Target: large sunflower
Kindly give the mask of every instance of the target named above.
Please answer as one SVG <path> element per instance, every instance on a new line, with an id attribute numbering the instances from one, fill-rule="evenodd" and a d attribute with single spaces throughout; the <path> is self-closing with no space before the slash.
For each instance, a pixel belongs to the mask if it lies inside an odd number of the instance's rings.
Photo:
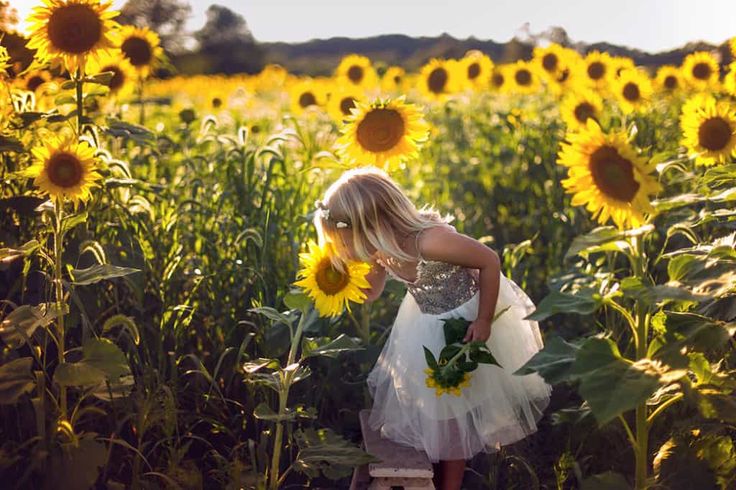
<path id="1" fill-rule="evenodd" d="M 659 91 L 671 94 L 676 92 L 682 89 L 684 85 L 684 81 L 682 77 L 682 73 L 680 69 L 673 65 L 662 65 L 657 71 L 655 79 L 655 85 Z"/>
<path id="2" fill-rule="evenodd" d="M 302 268 L 298 273 L 298 277 L 303 277 L 294 284 L 306 290 L 308 296 L 314 300 L 316 308 L 320 316 L 338 316 L 346 306 L 350 312 L 350 300 L 361 304 L 368 296 L 360 288 L 366 289 L 372 287 L 365 277 L 371 268 L 370 264 L 364 262 L 350 261 L 345 264 L 345 272 L 341 273 L 333 267 L 330 256 L 333 252 L 332 246 L 328 243 L 321 247 L 311 239 L 308 243 L 309 252 L 298 254 L 301 260 Z"/>
<path id="3" fill-rule="evenodd" d="M 725 162 L 736 153 L 736 109 L 726 101 L 717 101 L 711 95 L 702 97 L 696 97 L 684 104 L 680 122 L 683 133 L 682 143 L 688 150 L 689 155 L 695 157 L 697 164 L 706 165 L 712 165 Z"/>
<path id="4" fill-rule="evenodd" d="M 700 51 L 689 54 L 684 60 L 682 66 L 682 72 L 692 87 L 699 90 L 703 90 L 714 87 L 717 83 L 719 78 L 719 68 L 718 63 L 711 53 Z"/>
<path id="5" fill-rule="evenodd" d="M 461 78 L 458 69 L 456 60 L 446 60 L 433 58 L 421 68 L 419 75 L 419 91 L 426 97 L 432 100 L 439 101 L 443 101 L 450 95 L 456 93 L 459 87 Z"/>
<path id="6" fill-rule="evenodd" d="M 646 107 L 650 100 L 653 90 L 651 81 L 645 72 L 635 69 L 625 69 L 620 74 L 612 83 L 612 89 L 619 102 L 624 113 L 629 113 L 640 110 Z"/>
<path id="7" fill-rule="evenodd" d="M 164 52 L 160 44 L 160 40 L 158 34 L 146 27 L 140 28 L 134 26 L 126 25 L 121 29 L 121 36 L 120 49 L 127 60 L 136 71 L 140 77 L 145 78 L 149 76 L 151 72 L 157 68 L 164 59 Z"/>
<path id="8" fill-rule="evenodd" d="M 513 92 L 523 94 L 528 94 L 536 92 L 540 89 L 541 85 L 540 75 L 536 67 L 533 63 L 521 60 L 518 60 L 509 67 L 508 71 Z"/>
<path id="9" fill-rule="evenodd" d="M 61 65 L 75 77 L 78 69 L 84 70 L 87 57 L 96 58 L 115 47 L 117 40 L 116 29 L 120 26 L 113 20 L 120 12 L 110 10 L 111 2 L 102 3 L 98 0 L 43 0 L 44 6 L 35 7 L 28 20 L 30 38 L 27 44 L 27 48 L 37 50 L 35 56 L 42 62 L 51 61 L 53 66 Z"/>
<path id="10" fill-rule="evenodd" d="M 603 109 L 603 101 L 599 94 L 593 90 L 587 89 L 581 89 L 570 92 L 563 100 L 560 109 L 561 116 L 570 131 L 577 131 L 586 127 L 587 120 L 591 118 L 595 120 L 599 120 Z"/>
<path id="11" fill-rule="evenodd" d="M 571 203 L 575 206 L 584 204 L 598 222 L 604 225 L 610 217 L 620 229 L 642 226 L 645 220 L 644 213 L 654 212 L 649 199 L 649 194 L 655 194 L 661 190 L 661 184 L 649 174 L 657 167 L 638 155 L 628 143 L 625 132 L 616 132 L 608 135 L 603 132 L 597 122 L 591 118 L 580 132 L 567 134 L 567 142 L 563 142 L 558 157 L 558 163 L 569 168 L 568 178 L 561 182 L 567 193 L 574 193 Z"/>
<path id="12" fill-rule="evenodd" d="M 351 163 L 363 165 L 371 164 L 388 170 L 391 166 L 417 154 L 418 147 L 428 138 L 429 126 L 423 118 L 422 112 L 414 105 L 405 103 L 405 96 L 394 99 L 378 99 L 372 103 L 358 102 L 342 128 L 342 135 L 337 139 L 338 152 Z"/>
<path id="13" fill-rule="evenodd" d="M 97 182 L 101 177 L 96 171 L 95 149 L 86 142 L 78 142 L 73 135 L 61 136 L 51 135 L 45 145 L 32 149 L 32 154 L 35 158 L 34 163 L 24 171 L 21 175 L 34 178 L 34 183 L 43 194 L 48 194 L 57 200 L 68 198 L 74 202 L 75 207 L 82 201 L 87 201 L 91 195 L 90 188 L 98 186 Z"/>
<path id="14" fill-rule="evenodd" d="M 344 56 L 335 71 L 335 77 L 340 81 L 350 86 L 368 89 L 374 87 L 377 81 L 377 76 L 370 59 L 365 56 L 354 54 Z"/>
<path id="15" fill-rule="evenodd" d="M 460 62 L 460 71 L 464 76 L 462 79 L 466 87 L 477 90 L 486 90 L 493 72 L 494 64 L 490 57 L 477 50 L 473 50 L 468 52 Z"/>

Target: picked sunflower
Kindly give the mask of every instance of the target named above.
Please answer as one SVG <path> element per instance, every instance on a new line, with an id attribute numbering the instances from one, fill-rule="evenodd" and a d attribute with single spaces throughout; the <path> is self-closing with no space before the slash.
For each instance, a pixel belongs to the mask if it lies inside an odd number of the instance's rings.
<path id="1" fill-rule="evenodd" d="M 588 119 L 599 120 L 603 110 L 603 101 L 600 95 L 592 89 L 581 89 L 572 92 L 563 99 L 560 109 L 561 117 L 570 131 L 577 131 L 585 128 Z"/>
<path id="2" fill-rule="evenodd" d="M 717 84 L 719 77 L 719 66 L 714 56 L 707 52 L 702 51 L 689 54 L 684 60 L 681 68 L 687 80 L 693 88 L 700 90 L 705 90 L 713 87 Z"/>
<path id="3" fill-rule="evenodd" d="M 335 76 L 337 80 L 349 86 L 367 89 L 374 87 L 378 78 L 376 73 L 369 58 L 365 56 L 355 54 L 351 54 L 342 58 L 342 59 L 335 71 Z"/>
<path id="4" fill-rule="evenodd" d="M 75 207 L 82 201 L 87 201 L 91 196 L 90 188 L 98 186 L 97 182 L 101 177 L 96 171 L 95 149 L 85 141 L 79 142 L 73 135 L 61 136 L 51 135 L 44 146 L 37 147 L 32 149 L 32 154 L 35 158 L 34 164 L 21 172 L 22 176 L 34 178 L 34 183 L 43 194 L 48 194 L 59 201 L 68 198 L 73 201 Z"/>
<path id="5" fill-rule="evenodd" d="M 120 26 L 112 19 L 120 13 L 110 9 L 112 2 L 103 3 L 98 0 L 43 0 L 43 6 L 35 7 L 28 19 L 30 38 L 26 46 L 36 51 L 35 57 L 42 62 L 50 61 L 54 67 L 61 65 L 75 77 L 77 70 L 84 70 L 86 58 L 94 59 L 115 47 L 118 39 L 116 29 Z"/>
<path id="6" fill-rule="evenodd" d="M 683 133 L 682 143 L 688 150 L 689 155 L 695 157 L 696 164 L 707 166 L 727 162 L 730 157 L 736 154 L 736 109 L 728 101 L 717 101 L 713 96 L 703 96 L 694 98 L 684 104 L 680 122 Z"/>
<path id="7" fill-rule="evenodd" d="M 630 113 L 644 108 L 649 103 L 653 90 L 651 81 L 645 72 L 635 69 L 625 69 L 612 83 L 612 89 L 619 102 L 624 113 Z"/>
<path id="8" fill-rule="evenodd" d="M 405 96 L 394 99 L 378 99 L 371 103 L 357 101 L 351 115 L 347 117 L 337 142 L 337 151 L 351 163 L 363 165 L 370 164 L 385 168 L 416 155 L 419 147 L 428 139 L 429 126 L 423 118 L 422 112 L 413 104 L 405 104 Z"/>
<path id="9" fill-rule="evenodd" d="M 147 78 L 161 63 L 165 58 L 163 49 L 160 45 L 160 40 L 158 34 L 147 27 L 139 28 L 134 26 L 126 25 L 121 29 L 121 38 L 120 49 L 127 60 L 141 78 Z"/>
<path id="10" fill-rule="evenodd" d="M 463 388 L 469 386 L 471 377 L 470 372 L 457 371 L 452 373 L 452 376 L 443 376 L 441 370 L 435 370 L 431 368 L 427 368 L 423 370 L 426 374 L 425 383 L 428 388 L 434 388 L 437 398 L 445 393 L 460 396 Z"/>
<path id="11" fill-rule="evenodd" d="M 591 118 L 578 133 L 567 133 L 567 141 L 562 143 L 558 158 L 558 163 L 569 168 L 568 178 L 561 182 L 567 193 L 574 193 L 571 203 L 575 206 L 586 205 L 586 209 L 593 213 L 593 218 L 603 225 L 610 217 L 620 229 L 642 226 L 645 220 L 644 213 L 652 213 L 653 209 L 648 196 L 661 191 L 661 184 L 649 174 L 657 167 L 638 155 L 630 145 L 624 132 L 604 133 L 597 122 Z"/>
<path id="12" fill-rule="evenodd" d="M 302 269 L 298 272 L 298 276 L 303 278 L 293 283 L 305 289 L 308 296 L 314 300 L 316 308 L 320 316 L 338 316 L 346 306 L 350 312 L 350 301 L 361 303 L 368 297 L 360 288 L 370 288 L 370 284 L 365 277 L 371 269 L 371 265 L 364 262 L 350 261 L 345 264 L 345 272 L 342 273 L 334 268 L 331 257 L 333 253 L 332 246 L 328 243 L 321 247 L 311 239 L 308 243 L 309 252 L 299 254 L 302 265 Z"/>
<path id="13" fill-rule="evenodd" d="M 662 65 L 657 71 L 655 78 L 655 85 L 659 91 L 671 94 L 683 88 L 684 86 L 684 82 L 681 70 L 677 67 L 673 65 Z"/>

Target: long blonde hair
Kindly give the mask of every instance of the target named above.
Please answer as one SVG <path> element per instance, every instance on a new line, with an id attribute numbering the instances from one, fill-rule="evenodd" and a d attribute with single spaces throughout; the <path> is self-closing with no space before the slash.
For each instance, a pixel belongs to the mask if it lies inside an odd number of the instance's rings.
<path id="1" fill-rule="evenodd" d="M 411 261 L 415 258 L 402 250 L 397 239 L 431 226 L 452 221 L 454 218 L 450 215 L 441 216 L 439 212 L 429 205 L 424 206 L 418 211 L 399 184 L 383 170 L 373 166 L 364 166 L 345 171 L 327 190 L 321 202 L 328 211 L 328 218 L 322 213 L 315 213 L 314 223 L 317 230 L 319 245 L 330 243 L 336 255 L 333 259 L 333 267 L 343 273 L 342 261 L 351 258 L 347 246 L 342 240 L 338 231 L 337 221 L 349 222 L 349 230 L 352 231 L 353 247 L 358 260 L 368 261 L 371 255 L 368 251 L 367 244 L 371 245 L 384 256 L 397 261 Z"/>

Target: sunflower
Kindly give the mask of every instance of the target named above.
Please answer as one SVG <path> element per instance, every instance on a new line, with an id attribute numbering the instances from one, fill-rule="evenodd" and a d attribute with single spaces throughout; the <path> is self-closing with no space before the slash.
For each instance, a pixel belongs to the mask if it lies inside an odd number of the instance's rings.
<path id="1" fill-rule="evenodd" d="M 141 78 L 147 78 L 153 70 L 157 68 L 165 58 L 163 50 L 160 45 L 160 40 L 158 34 L 146 27 L 140 28 L 134 26 L 126 25 L 121 29 L 121 36 L 120 49 L 127 60 Z"/>
<path id="2" fill-rule="evenodd" d="M 42 62 L 51 61 L 53 66 L 61 65 L 73 75 L 85 68 L 85 60 L 89 57 L 94 59 L 115 47 L 117 40 L 116 29 L 120 26 L 113 20 L 120 12 L 110 10 L 111 2 L 102 3 L 98 0 L 43 0 L 44 6 L 35 7 L 27 20 L 30 36 L 27 47 L 36 50 L 36 58 Z"/>
<path id="3" fill-rule="evenodd" d="M 386 70 L 381 79 L 381 89 L 386 92 L 394 92 L 401 91 L 405 84 L 405 79 L 406 73 L 404 69 L 398 66 L 391 66 Z"/>
<path id="4" fill-rule="evenodd" d="M 591 82 L 596 89 L 600 90 L 605 90 L 611 78 L 611 74 L 613 61 L 610 55 L 605 52 L 596 51 L 589 52 L 584 59 L 584 65 L 585 73 L 589 82 Z"/>
<path id="5" fill-rule="evenodd" d="M 350 312 L 350 300 L 361 304 L 368 296 L 360 288 L 371 288 L 370 284 L 365 277 L 371 268 L 370 264 L 364 262 L 350 261 L 345 264 L 345 273 L 340 272 L 334 268 L 330 257 L 333 253 L 332 246 L 328 243 L 321 247 L 311 239 L 308 243 L 309 252 L 299 254 L 303 268 L 298 272 L 298 276 L 303 278 L 293 283 L 305 289 L 308 296 L 314 300 L 316 308 L 320 316 L 338 316 L 346 306 Z"/>
<path id="6" fill-rule="evenodd" d="M 426 375 L 425 383 L 428 388 L 434 388 L 438 398 L 444 393 L 460 396 L 462 388 L 469 386 L 471 377 L 469 372 L 452 371 L 448 376 L 443 374 L 441 369 L 435 370 L 427 367 L 424 371 Z"/>
<path id="7" fill-rule="evenodd" d="M 700 51 L 689 54 L 684 60 L 681 68 L 687 80 L 693 88 L 700 90 L 711 88 L 718 82 L 719 76 L 719 68 L 718 63 L 711 53 Z"/>
<path id="8" fill-rule="evenodd" d="M 310 78 L 306 78 L 299 81 L 292 86 L 290 90 L 291 106 L 292 113 L 298 114 L 311 113 L 325 104 L 326 96 L 326 92 L 323 85 L 317 80 Z"/>
<path id="9" fill-rule="evenodd" d="M 490 80 L 490 86 L 491 90 L 495 92 L 502 93 L 508 92 L 512 84 L 509 79 L 509 74 L 508 65 L 496 65 L 493 70 Z"/>
<path id="10" fill-rule="evenodd" d="M 89 145 L 86 141 L 78 142 L 73 135 L 61 136 L 51 135 L 44 146 L 33 148 L 34 163 L 24 171 L 20 172 L 23 176 L 34 178 L 34 183 L 43 194 L 47 193 L 54 198 L 60 200 L 66 198 L 72 199 L 76 208 L 80 201 L 86 201 L 91 197 L 90 188 L 99 185 L 95 182 L 102 177 L 96 171 L 95 149 Z"/>
<path id="11" fill-rule="evenodd" d="M 479 51 L 475 50 L 471 50 L 459 61 L 460 69 L 460 73 L 464 74 L 463 81 L 465 86 L 469 88 L 477 90 L 479 89 L 483 90 L 487 89 L 491 77 L 493 73 L 494 64 L 490 57 Z"/>
<path id="12" fill-rule="evenodd" d="M 728 67 L 728 70 L 724 78 L 724 87 L 727 92 L 732 96 L 736 96 L 736 62 L 732 62 Z"/>
<path id="13" fill-rule="evenodd" d="M 445 100 L 448 96 L 457 92 L 461 78 L 458 69 L 456 60 L 446 60 L 433 58 L 421 68 L 419 75 L 419 91 L 431 100 L 440 101 Z"/>
<path id="14" fill-rule="evenodd" d="M 108 85 L 110 93 L 119 97 L 123 97 L 132 93 L 135 87 L 135 82 L 136 72 L 122 52 L 118 50 L 105 55 L 95 62 L 94 67 L 88 66 L 88 73 L 95 73 L 112 72 L 112 77 Z"/>
<path id="15" fill-rule="evenodd" d="M 611 61 L 610 65 L 612 78 L 614 80 L 620 78 L 624 71 L 631 70 L 636 68 L 635 62 L 631 58 L 623 56 L 611 56 Z"/>
<path id="16" fill-rule="evenodd" d="M 736 109 L 726 101 L 717 101 L 713 96 L 701 96 L 693 99 L 684 104 L 680 122 L 683 133 L 682 143 L 688 150 L 689 155 L 696 157 L 696 164 L 709 165 L 727 162 L 730 156 L 734 156 L 736 149 Z"/>
<path id="17" fill-rule="evenodd" d="M 47 83 L 51 82 L 53 78 L 51 74 L 48 70 L 36 69 L 24 73 L 19 77 L 14 80 L 14 86 L 26 91 L 33 92 L 43 88 Z"/>
<path id="18" fill-rule="evenodd" d="M 530 62 L 519 60 L 509 67 L 509 77 L 513 87 L 511 90 L 516 93 L 525 94 L 529 94 L 538 91 L 541 86 L 541 82 L 539 73 L 535 66 Z"/>
<path id="19" fill-rule="evenodd" d="M 335 77 L 340 81 L 345 83 L 350 86 L 368 89 L 374 87 L 377 81 L 377 76 L 369 58 L 365 56 L 355 54 L 351 54 L 342 58 L 342 59 L 335 71 Z"/>
<path id="20" fill-rule="evenodd" d="M 356 108 L 356 102 L 364 99 L 362 91 L 357 88 L 343 85 L 337 87 L 333 90 L 327 103 L 327 112 L 336 123 L 341 123 L 351 115 L 351 109 Z"/>
<path id="21" fill-rule="evenodd" d="M 641 226 L 645 220 L 644 213 L 653 213 L 653 208 L 649 200 L 649 195 L 661 191 L 661 184 L 649 174 L 657 167 L 638 155 L 628 142 L 625 132 L 620 131 L 608 135 L 603 132 L 597 122 L 590 117 L 583 129 L 576 133 L 567 133 L 567 142 L 563 142 L 558 157 L 558 163 L 569 168 L 568 178 L 561 182 L 567 193 L 574 193 L 571 203 L 576 206 L 585 204 L 588 210 L 599 223 L 604 224 L 611 218 L 620 229 Z"/>
<path id="22" fill-rule="evenodd" d="M 10 66 L 10 57 L 7 50 L 4 46 L 0 46 L 0 78 L 8 76 L 7 70 Z"/>
<path id="23" fill-rule="evenodd" d="M 621 73 L 612 83 L 612 88 L 613 92 L 617 98 L 624 113 L 630 113 L 645 108 L 650 101 L 653 90 L 651 81 L 645 72 L 637 69 L 625 69 Z"/>
<path id="24" fill-rule="evenodd" d="M 556 80 L 560 72 L 566 65 L 567 54 L 565 48 L 556 43 L 552 43 L 545 47 L 535 47 L 533 53 L 533 62 L 537 67 L 540 73 L 548 80 Z"/>
<path id="25" fill-rule="evenodd" d="M 561 116 L 570 131 L 577 131 L 585 128 L 588 119 L 599 120 L 603 109 L 603 101 L 599 94 L 593 90 L 589 89 L 580 89 L 569 93 L 563 100 L 560 108 Z"/>
<path id="26" fill-rule="evenodd" d="M 671 65 L 662 65 L 657 71 L 655 79 L 655 85 L 659 91 L 670 94 L 682 89 L 684 85 L 684 82 L 681 71 L 678 67 Z"/>
<path id="27" fill-rule="evenodd" d="M 415 105 L 405 103 L 405 96 L 394 99 L 378 99 L 372 103 L 356 102 L 356 107 L 346 119 L 340 136 L 337 141 L 339 153 L 353 164 L 372 164 L 386 169 L 394 164 L 416 155 L 419 147 L 428 138 L 429 126 L 424 120 L 422 113 Z"/>

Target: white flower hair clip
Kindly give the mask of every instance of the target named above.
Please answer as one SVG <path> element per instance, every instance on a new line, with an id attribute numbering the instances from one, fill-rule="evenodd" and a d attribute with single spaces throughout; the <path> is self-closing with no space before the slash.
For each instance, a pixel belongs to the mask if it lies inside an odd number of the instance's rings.
<path id="1" fill-rule="evenodd" d="M 317 212 L 321 214 L 324 220 L 332 221 L 330 218 L 330 211 L 328 207 L 320 200 L 315 201 L 315 205 L 317 208 Z M 342 221 L 335 221 L 335 226 L 338 228 L 349 228 L 350 226 L 348 222 Z"/>

